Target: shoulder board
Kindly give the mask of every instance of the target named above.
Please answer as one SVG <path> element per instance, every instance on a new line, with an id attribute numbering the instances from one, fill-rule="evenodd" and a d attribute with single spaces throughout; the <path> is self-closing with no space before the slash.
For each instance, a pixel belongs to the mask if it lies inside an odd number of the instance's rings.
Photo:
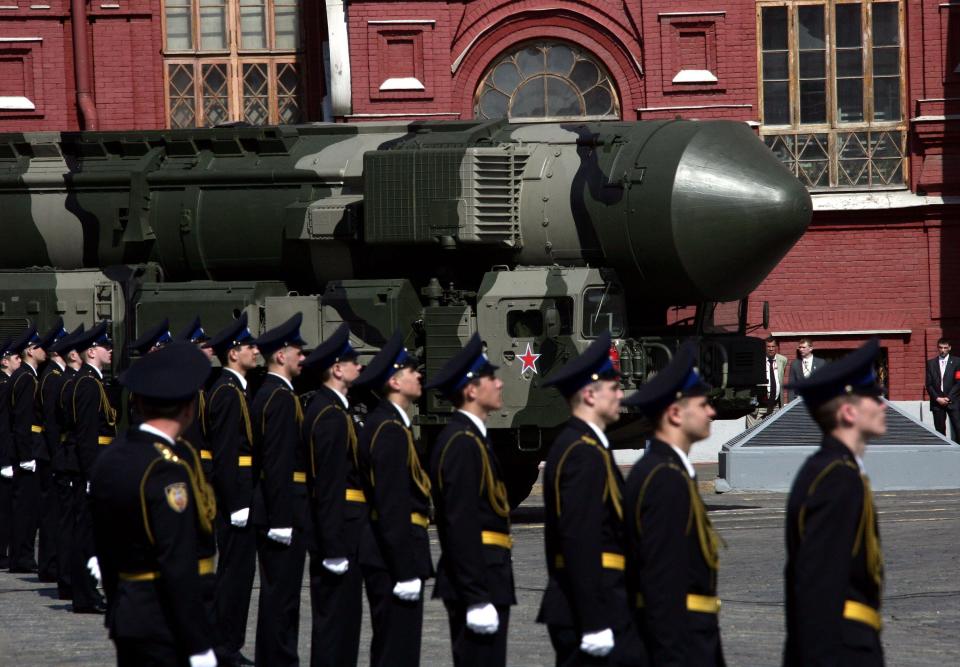
<path id="1" fill-rule="evenodd" d="M 580 440 L 588 444 L 595 445 L 599 444 L 598 440 L 594 438 L 587 435 L 582 435 Z"/>

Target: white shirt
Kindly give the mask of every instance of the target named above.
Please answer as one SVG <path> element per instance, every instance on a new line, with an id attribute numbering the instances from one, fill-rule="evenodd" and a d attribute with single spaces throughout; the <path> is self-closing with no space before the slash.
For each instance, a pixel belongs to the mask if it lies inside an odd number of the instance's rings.
<path id="1" fill-rule="evenodd" d="M 405 410 L 398 405 L 392 401 L 389 402 L 396 408 L 398 413 L 399 413 L 404 424 L 408 428 L 410 428 L 411 422 L 409 417 Z"/>
<path id="2" fill-rule="evenodd" d="M 771 358 L 765 356 L 765 361 L 767 380 L 767 384 L 770 389 L 771 399 L 775 399 L 779 397 L 781 390 L 780 383 L 777 377 L 777 364 L 776 357 L 772 358 L 774 373 L 771 377 Z"/>
<path id="3" fill-rule="evenodd" d="M 293 386 L 291 382 L 285 377 L 276 373 L 272 372 L 268 372 L 268 375 L 272 375 L 281 379 L 288 386 L 291 391 L 293 391 Z"/>
<path id="4" fill-rule="evenodd" d="M 349 403 L 347 397 L 340 392 L 338 390 L 328 386 L 328 387 L 339 399 L 343 405 L 345 409 L 349 409 Z"/>
<path id="5" fill-rule="evenodd" d="M 802 371 L 804 377 L 808 377 L 811 373 L 812 361 L 812 357 L 807 357 L 802 359 Z"/>
<path id="6" fill-rule="evenodd" d="M 692 479 L 696 479 L 696 472 L 686 453 L 674 445 L 670 444 L 671 449 L 679 456 L 687 472 Z"/>
<path id="7" fill-rule="evenodd" d="M 487 434 L 486 424 L 475 415 L 462 409 L 458 409 L 458 411 L 468 417 L 471 421 L 478 429 L 481 433 L 484 438 Z"/>
<path id="8" fill-rule="evenodd" d="M 944 390 L 943 384 L 944 380 L 945 371 L 948 359 L 948 357 L 939 357 L 940 379 L 940 389 L 942 393 Z"/>
<path id="9" fill-rule="evenodd" d="M 865 468 L 863 460 L 861 457 L 854 455 L 854 457 L 858 466 L 860 470 L 861 474 L 865 474 Z"/>
<path id="10" fill-rule="evenodd" d="M 169 437 L 169 436 L 158 429 L 148 424 L 144 423 L 139 425 L 139 430 L 149 433 L 158 437 L 166 441 L 169 445 L 175 445 L 174 440 Z"/>
<path id="11" fill-rule="evenodd" d="M 247 387 L 247 381 L 244 376 L 243 376 L 233 369 L 229 368 L 225 368 L 225 370 L 230 372 L 237 378 L 240 383 L 243 390 L 246 391 Z"/>
<path id="12" fill-rule="evenodd" d="M 606 435 L 601 429 L 591 422 L 587 421 L 586 422 L 593 431 L 602 444 L 603 444 L 604 448 L 609 450 L 609 441 Z"/>

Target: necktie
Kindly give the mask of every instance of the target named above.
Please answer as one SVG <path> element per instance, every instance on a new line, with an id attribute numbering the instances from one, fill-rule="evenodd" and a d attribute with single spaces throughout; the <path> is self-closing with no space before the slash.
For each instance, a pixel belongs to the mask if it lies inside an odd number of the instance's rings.
<path id="1" fill-rule="evenodd" d="M 768 358 L 769 370 L 769 381 L 768 398 L 771 403 L 775 402 L 778 396 L 778 388 L 776 375 L 775 358 Z"/>
<path id="2" fill-rule="evenodd" d="M 803 362 L 803 374 L 805 378 L 810 376 L 810 363 L 808 359 L 804 359 Z"/>

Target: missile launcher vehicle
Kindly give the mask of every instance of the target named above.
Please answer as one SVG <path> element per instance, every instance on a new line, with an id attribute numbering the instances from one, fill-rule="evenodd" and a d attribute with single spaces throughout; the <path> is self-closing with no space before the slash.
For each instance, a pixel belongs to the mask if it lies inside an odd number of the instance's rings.
<path id="1" fill-rule="evenodd" d="M 304 339 L 316 344 L 343 322 L 349 322 L 355 347 L 370 355 L 399 327 L 423 360 L 426 374 L 434 372 L 477 330 L 504 381 L 504 408 L 489 418 L 495 442 L 510 473 L 512 499 L 526 495 L 555 427 L 565 419 L 564 401 L 541 381 L 603 331 L 611 331 L 627 394 L 665 365 L 681 342 L 695 337 L 721 419 L 752 412 L 765 384 L 762 340 L 748 335 L 747 298 L 806 230 L 812 212 L 809 194 L 743 122 L 678 120 L 523 124 L 474 121 L 202 128 L 192 130 L 0 134 L 0 336 L 18 332 L 30 321 L 43 329 L 61 315 L 68 327 L 110 318 L 116 340 L 133 340 L 141 330 L 168 316 L 174 329 L 199 316 L 210 333 L 246 309 L 253 327 L 262 331 L 302 311 Z M 418 407 L 416 422 L 426 433 L 442 425 L 453 408 L 442 397 L 429 393 Z M 638 447 L 627 414 L 614 444 Z M 125 354 L 114 354 L 117 367 L 129 363 Z"/>

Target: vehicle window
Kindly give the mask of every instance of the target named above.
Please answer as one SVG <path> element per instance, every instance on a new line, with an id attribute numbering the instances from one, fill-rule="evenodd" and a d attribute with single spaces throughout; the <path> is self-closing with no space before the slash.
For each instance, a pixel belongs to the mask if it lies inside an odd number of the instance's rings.
<path id="1" fill-rule="evenodd" d="M 740 301 L 730 301 L 728 302 L 708 302 L 702 305 L 705 310 L 703 320 L 703 334 L 737 333 L 739 329 L 739 319 Z"/>
<path id="2" fill-rule="evenodd" d="M 507 313 L 507 327 L 508 333 L 511 337 L 520 338 L 542 337 L 544 329 L 544 318 L 542 312 L 538 310 L 514 310 Z"/>
<path id="3" fill-rule="evenodd" d="M 557 310 L 559 311 L 560 329 L 559 334 L 567 336 L 574 334 L 574 301 L 572 297 L 562 297 L 555 300 Z"/>
<path id="4" fill-rule="evenodd" d="M 592 287 L 585 290 L 583 296 L 583 311 L 582 334 L 585 338 L 593 338 L 608 330 L 614 338 L 622 336 L 624 331 L 624 305 L 622 292 L 618 286 L 611 284 L 604 287 Z"/>

